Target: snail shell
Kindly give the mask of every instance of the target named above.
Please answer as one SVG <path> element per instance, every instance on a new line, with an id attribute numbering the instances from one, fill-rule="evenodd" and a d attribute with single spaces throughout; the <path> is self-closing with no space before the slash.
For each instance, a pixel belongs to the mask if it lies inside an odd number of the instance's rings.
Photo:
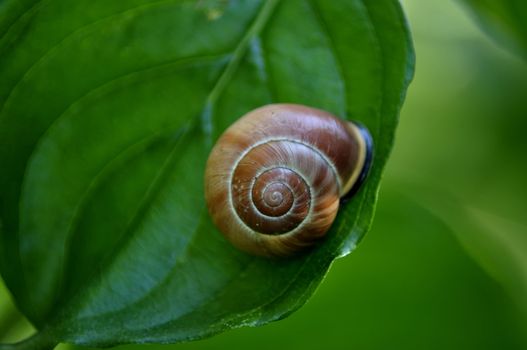
<path id="1" fill-rule="evenodd" d="M 248 113 L 228 128 L 220 138 L 212 150 L 207 163 L 205 177 L 205 196 L 209 211 L 215 224 L 230 242 L 240 249 L 256 255 L 281 257 L 290 256 L 314 244 L 324 236 L 333 222 L 339 207 L 339 198 L 356 188 L 365 176 L 371 156 L 371 138 L 365 129 L 353 123 L 344 121 L 324 111 L 304 106 L 291 104 L 275 104 L 262 107 Z"/>

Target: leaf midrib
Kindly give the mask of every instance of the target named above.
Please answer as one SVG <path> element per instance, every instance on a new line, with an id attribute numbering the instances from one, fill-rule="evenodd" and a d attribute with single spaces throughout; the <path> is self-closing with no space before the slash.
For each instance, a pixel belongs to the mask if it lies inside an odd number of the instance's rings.
<path id="1" fill-rule="evenodd" d="M 228 84 L 232 79 L 244 56 L 252 40 L 258 36 L 267 24 L 280 0 L 265 0 L 256 18 L 246 33 L 232 53 L 232 57 L 226 68 L 211 91 L 207 98 L 205 107 L 203 112 L 205 117 L 201 119 L 203 129 L 210 140 L 212 133 L 212 121 L 214 112 L 214 106 Z"/>

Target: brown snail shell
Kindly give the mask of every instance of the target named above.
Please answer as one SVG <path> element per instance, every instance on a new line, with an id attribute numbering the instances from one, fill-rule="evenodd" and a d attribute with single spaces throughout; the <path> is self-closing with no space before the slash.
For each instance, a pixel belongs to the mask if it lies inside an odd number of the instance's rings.
<path id="1" fill-rule="evenodd" d="M 230 242 L 241 250 L 257 255 L 283 257 L 293 255 L 314 244 L 322 238 L 331 226 L 339 207 L 339 199 L 360 183 L 366 174 L 371 154 L 371 138 L 365 129 L 353 123 L 342 120 L 325 111 L 295 104 L 272 104 L 251 111 L 230 126 L 219 139 L 209 155 L 205 175 L 205 196 L 209 211 L 215 224 Z"/>

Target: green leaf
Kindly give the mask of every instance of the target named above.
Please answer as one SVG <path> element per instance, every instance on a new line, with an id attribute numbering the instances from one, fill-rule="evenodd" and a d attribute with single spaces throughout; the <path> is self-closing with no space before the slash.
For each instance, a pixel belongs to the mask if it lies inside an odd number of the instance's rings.
<path id="1" fill-rule="evenodd" d="M 527 2 L 523 0 L 461 0 L 471 9 L 479 23 L 483 26 L 484 30 L 500 43 L 521 54 L 522 56 L 527 57 Z"/>
<path id="2" fill-rule="evenodd" d="M 406 23 L 397 0 L 331 2 L 323 0 L 154 1 L 132 0 L 114 2 L 78 0 L 6 1 L 0 4 L 0 223 L 0 269 L 22 312 L 41 330 L 42 339 L 96 346 L 135 342 L 175 342 L 205 337 L 233 327 L 262 324 L 285 317 L 307 301 L 335 258 L 349 253 L 369 229 L 381 175 L 392 146 L 398 113 L 413 72 L 413 52 Z M 209 149 L 225 128 L 247 111 L 275 101 L 308 104 L 366 124 L 375 141 L 375 156 L 369 179 L 358 194 L 342 207 L 326 241 L 308 254 L 284 261 L 252 257 L 233 248 L 212 225 L 203 202 L 203 171 Z"/>

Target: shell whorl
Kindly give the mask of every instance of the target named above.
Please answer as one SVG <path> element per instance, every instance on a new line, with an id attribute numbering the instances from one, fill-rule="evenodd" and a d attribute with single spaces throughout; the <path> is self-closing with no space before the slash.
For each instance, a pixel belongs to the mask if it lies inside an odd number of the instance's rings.
<path id="1" fill-rule="evenodd" d="M 221 232 L 238 248 L 256 255 L 269 256 L 289 256 L 317 242 L 328 230 L 338 211 L 339 199 L 351 189 L 365 171 L 368 153 L 368 145 L 360 129 L 352 123 L 343 121 L 326 112 L 308 107 L 289 104 L 275 104 L 265 106 L 248 113 L 227 129 L 217 142 L 208 159 L 205 177 L 205 196 L 212 219 Z"/>

